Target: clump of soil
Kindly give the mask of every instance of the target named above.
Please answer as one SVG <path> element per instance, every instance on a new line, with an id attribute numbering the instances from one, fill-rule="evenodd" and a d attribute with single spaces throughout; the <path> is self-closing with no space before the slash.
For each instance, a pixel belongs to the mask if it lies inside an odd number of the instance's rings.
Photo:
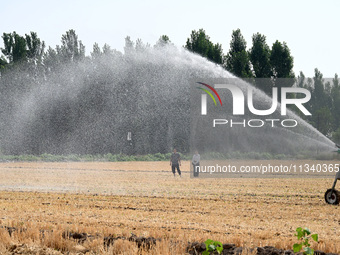
<path id="1" fill-rule="evenodd" d="M 227 243 L 228 244 L 223 244 L 223 250 L 221 254 L 224 255 L 241 255 L 244 250 L 246 250 L 250 253 L 256 254 L 259 255 L 294 255 L 295 253 L 291 250 L 286 250 L 280 249 L 270 246 L 252 248 L 240 247 L 236 247 L 236 245 Z M 206 246 L 204 243 L 194 242 L 193 243 L 189 243 L 187 247 L 187 252 L 191 255 L 197 255 L 201 254 L 206 250 Z M 327 253 L 320 251 L 316 251 L 315 250 L 314 255 L 338 255 L 334 253 Z M 302 255 L 302 253 L 296 253 L 296 255 Z M 216 254 L 218 253 L 214 253 L 212 254 Z"/>
<path id="2" fill-rule="evenodd" d="M 75 248 L 78 254 L 84 254 L 90 251 L 81 245 L 86 241 L 97 239 L 102 239 L 104 248 L 107 249 L 111 246 L 118 240 L 125 240 L 136 244 L 138 248 L 151 249 L 156 246 L 157 242 L 163 241 L 159 238 L 138 236 L 132 233 L 130 237 L 120 236 L 112 234 L 104 237 L 96 235 L 96 236 L 86 233 L 71 232 L 67 231 L 62 233 L 62 238 L 74 241 L 76 245 Z M 261 255 L 294 255 L 294 251 L 280 249 L 270 246 L 250 248 L 244 247 L 238 247 L 234 244 L 230 243 L 225 243 L 223 246 L 223 250 L 222 255 L 240 255 L 245 253 Z M 64 253 L 46 247 L 30 246 L 26 244 L 13 244 L 7 249 L 9 254 L 24 254 L 55 255 L 59 255 Z M 186 252 L 191 255 L 200 255 L 206 250 L 206 244 L 199 242 L 189 242 L 186 247 Z M 25 230 L 9 227 L 4 227 L 11 236 L 14 232 L 23 231 Z M 326 253 L 322 251 L 315 251 L 313 255 L 338 255 L 334 253 Z M 297 255 L 302 255 L 302 253 L 297 253 Z M 211 254 L 217 254 L 216 252 Z"/>
<path id="3" fill-rule="evenodd" d="M 54 250 L 50 248 L 45 248 L 47 247 L 42 248 L 37 246 L 29 246 L 26 244 L 12 244 L 8 249 L 9 254 L 16 254 L 35 255 L 37 254 L 42 255 L 62 255 L 62 253 L 58 251 Z"/>

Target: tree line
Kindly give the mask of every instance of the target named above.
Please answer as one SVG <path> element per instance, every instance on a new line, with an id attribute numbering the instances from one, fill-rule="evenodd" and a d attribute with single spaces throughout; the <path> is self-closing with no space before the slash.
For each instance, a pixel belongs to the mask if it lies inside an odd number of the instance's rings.
<path id="1" fill-rule="evenodd" d="M 146 44 L 140 39 L 133 41 L 128 35 L 125 39 L 124 53 L 112 48 L 107 44 L 102 47 L 95 43 L 90 55 L 86 56 L 85 47 L 75 31 L 71 29 L 61 36 L 61 44 L 54 47 L 46 47 L 45 42 L 38 37 L 37 33 L 31 32 L 23 36 L 16 33 L 2 33 L 3 45 L 0 58 L 0 120 L 0 137 L 3 152 L 17 154 L 28 153 L 39 154 L 47 152 L 59 154 L 63 152 L 92 153 L 114 153 L 127 152 L 118 148 L 126 146 L 125 141 L 114 145 L 108 141 L 119 135 L 123 137 L 130 122 L 135 124 L 134 133 L 142 132 L 140 136 L 146 146 L 132 148 L 130 152 L 145 153 L 168 152 L 166 145 L 173 140 L 172 146 L 185 147 L 187 133 L 179 133 L 181 127 L 171 120 L 172 110 L 168 116 L 164 116 L 157 104 L 152 94 L 146 93 L 143 100 L 137 96 L 144 88 L 134 88 L 132 75 L 143 74 L 149 68 L 145 63 L 132 67 L 128 64 L 137 61 L 136 54 L 143 52 L 150 48 L 161 50 L 167 45 L 173 45 L 168 36 L 162 35 L 153 46 Z M 312 93 L 312 98 L 307 106 L 312 115 L 305 119 L 321 132 L 335 140 L 340 142 L 340 88 L 337 74 L 332 81 L 325 81 L 321 72 L 316 68 L 314 78 L 306 78 L 302 72 L 296 78 L 293 69 L 293 58 L 287 43 L 276 41 L 270 48 L 266 41 L 266 37 L 258 33 L 253 35 L 251 48 L 247 50 L 247 44 L 239 29 L 232 32 L 229 52 L 224 54 L 221 44 L 212 42 L 204 30 L 200 29 L 191 33 L 184 46 L 188 50 L 196 53 L 221 66 L 239 78 L 254 79 L 254 85 L 269 95 L 273 87 L 292 86 L 293 83 L 282 83 L 279 78 L 294 78 L 298 86 L 309 89 Z M 45 107 L 34 112 L 17 112 L 18 105 L 26 103 L 28 108 L 31 102 L 26 97 L 37 88 L 43 91 L 34 99 L 46 103 Z M 169 91 L 169 97 L 165 96 L 166 109 L 173 107 L 188 107 L 178 98 L 172 97 Z M 139 117 L 132 114 L 139 111 L 146 116 L 149 126 L 143 128 L 143 123 Z M 154 108 L 154 115 L 148 116 L 142 105 L 147 105 Z M 120 106 L 110 104 L 112 94 L 117 94 L 114 99 Z M 256 83 L 255 78 L 270 78 L 269 81 Z M 79 123 L 83 123 L 88 118 L 87 125 L 78 132 Z M 123 114 L 134 117 L 117 122 Z M 75 150 L 75 145 L 66 143 L 73 139 L 80 145 Z M 84 84 L 80 93 L 77 87 L 68 84 Z M 154 67 L 161 76 L 162 71 L 159 64 Z M 169 136 L 164 136 L 160 130 L 167 130 Z M 107 84 L 107 80 L 114 80 L 114 86 Z M 126 98 L 131 92 L 135 94 L 134 98 Z M 28 118 L 23 122 L 16 121 L 23 117 Z M 40 84 L 50 83 L 48 89 Z M 66 144 L 62 149 L 58 149 L 61 143 Z M 132 100 L 135 104 L 128 104 L 126 100 Z M 115 114 L 111 114 L 112 107 L 116 110 Z M 117 73 L 121 69 L 124 75 Z M 42 121 L 33 122 L 37 118 Z M 46 94 L 52 94 L 46 99 Z"/>
<path id="2" fill-rule="evenodd" d="M 294 59 L 286 42 L 275 41 L 271 47 L 266 43 L 266 36 L 259 33 L 252 34 L 252 46 L 247 50 L 247 43 L 239 28 L 232 32 L 229 51 L 224 55 L 221 44 L 211 42 L 209 37 L 203 29 L 193 30 L 186 43 L 185 48 L 200 55 L 221 66 L 239 78 L 251 79 L 256 78 L 269 78 L 267 79 L 254 79 L 253 84 L 266 93 L 270 95 L 273 87 L 283 87 L 296 86 L 308 89 L 311 93 L 312 97 L 306 106 L 313 116 L 307 117 L 300 115 L 322 133 L 338 143 L 340 142 L 340 92 L 339 79 L 337 73 L 332 80 L 325 80 L 321 71 L 315 68 L 313 78 L 306 78 L 302 70 L 296 78 L 293 69 Z"/>
<path id="3" fill-rule="evenodd" d="M 178 74 L 181 70 L 173 63 L 166 63 L 162 51 L 165 45 L 171 44 L 167 36 L 161 36 L 154 46 L 154 50 L 148 50 L 151 46 L 142 42 L 142 40 L 132 41 L 130 37 L 125 38 L 124 54 L 106 44 L 102 47 L 95 43 L 89 56 L 85 56 L 85 47 L 74 30 L 68 30 L 61 38 L 61 45 L 46 48 L 45 43 L 33 32 L 24 36 L 19 35 L 15 32 L 3 34 L 4 46 L 1 50 L 0 89 L 0 153 L 13 155 L 28 154 L 98 154 L 133 154 L 168 153 L 171 147 L 176 147 L 183 151 L 188 151 L 188 128 L 182 125 L 189 114 L 186 98 L 180 96 L 188 94 L 187 88 L 182 86 Z M 132 141 L 127 140 L 128 131 L 132 133 Z M 173 85 L 169 87 L 170 79 Z"/>

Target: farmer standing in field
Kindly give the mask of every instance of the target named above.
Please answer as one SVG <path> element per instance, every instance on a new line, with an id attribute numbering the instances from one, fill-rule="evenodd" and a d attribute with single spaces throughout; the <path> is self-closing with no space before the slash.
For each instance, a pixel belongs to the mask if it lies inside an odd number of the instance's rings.
<path id="1" fill-rule="evenodd" d="M 195 154 L 194 154 L 192 159 L 193 171 L 194 177 L 198 177 L 199 175 L 200 158 L 200 155 L 197 150 L 195 150 Z"/>
<path id="2" fill-rule="evenodd" d="M 177 167 L 177 171 L 180 177 L 181 177 L 181 172 L 179 166 L 181 165 L 181 161 L 180 154 L 175 150 L 177 149 L 174 149 L 172 155 L 171 153 L 170 164 L 171 168 L 172 166 L 172 171 L 174 175 L 175 178 L 175 170 Z"/>

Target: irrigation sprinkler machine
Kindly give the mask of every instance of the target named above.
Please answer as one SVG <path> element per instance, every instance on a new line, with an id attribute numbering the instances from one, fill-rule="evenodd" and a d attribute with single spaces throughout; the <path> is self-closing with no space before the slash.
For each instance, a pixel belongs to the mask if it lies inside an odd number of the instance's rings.
<path id="1" fill-rule="evenodd" d="M 340 200 L 340 192 L 335 189 L 336 184 L 339 179 L 340 181 L 340 172 L 339 170 L 336 174 L 334 182 L 332 188 L 327 190 L 325 193 L 325 199 L 326 203 L 334 205 L 338 205 Z M 336 144 L 336 145 L 338 148 L 338 150 L 336 152 L 340 154 L 340 145 Z"/>

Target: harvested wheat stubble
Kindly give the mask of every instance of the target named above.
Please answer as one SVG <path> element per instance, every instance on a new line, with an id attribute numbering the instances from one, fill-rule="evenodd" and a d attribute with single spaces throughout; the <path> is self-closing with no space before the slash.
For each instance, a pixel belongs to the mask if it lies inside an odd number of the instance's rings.
<path id="1" fill-rule="evenodd" d="M 208 238 L 249 248 L 273 246 L 279 249 L 290 250 L 295 241 L 294 232 L 297 227 L 304 226 L 319 234 L 320 242 L 313 248 L 327 252 L 340 253 L 340 239 L 338 213 L 339 207 L 325 204 L 323 194 L 332 184 L 333 178 L 321 179 L 190 179 L 188 170 L 190 162 L 183 162 L 183 178 L 173 178 L 167 162 L 132 162 L 110 163 L 105 162 L 67 163 L 17 162 L 0 164 L 0 232 L 0 251 L 7 251 L 14 244 L 24 244 L 28 247 L 35 246 L 48 249 L 56 249 L 61 252 L 76 252 L 83 246 L 86 251 L 103 254 L 121 250 L 129 254 L 136 254 L 140 249 L 136 243 L 132 245 L 128 239 L 132 232 L 139 237 L 161 239 L 151 250 L 145 250 L 145 254 L 187 254 L 187 243 L 202 242 Z M 127 237 L 127 240 L 121 239 L 107 249 L 103 243 L 104 238 L 111 235 Z M 62 238 L 65 233 L 85 233 L 89 238 L 81 242 L 72 238 Z M 25 231 L 14 231 L 9 235 L 8 228 L 25 229 Z M 279 162 L 269 161 L 274 164 Z"/>

